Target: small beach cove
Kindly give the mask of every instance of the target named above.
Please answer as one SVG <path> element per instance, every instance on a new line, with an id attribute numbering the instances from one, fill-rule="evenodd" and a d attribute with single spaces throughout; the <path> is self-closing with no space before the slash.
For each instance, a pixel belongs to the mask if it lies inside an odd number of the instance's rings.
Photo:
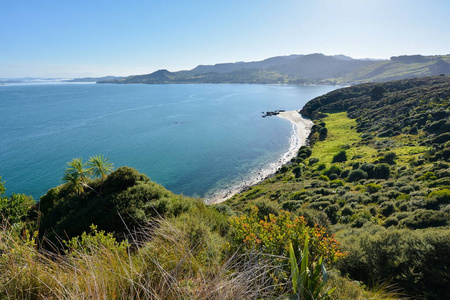
<path id="1" fill-rule="evenodd" d="M 278 161 L 270 164 L 260 169 L 253 171 L 253 176 L 251 176 L 246 180 L 237 185 L 233 185 L 228 189 L 216 192 L 211 196 L 204 199 L 205 203 L 210 204 L 216 204 L 221 203 L 246 190 L 250 187 L 263 181 L 271 176 L 283 165 L 287 164 L 294 157 L 301 146 L 305 145 L 313 124 L 311 120 L 303 118 L 297 109 L 293 111 L 281 111 L 271 115 L 276 116 L 288 121 L 292 124 L 292 134 L 290 138 L 288 151 L 282 155 Z"/>

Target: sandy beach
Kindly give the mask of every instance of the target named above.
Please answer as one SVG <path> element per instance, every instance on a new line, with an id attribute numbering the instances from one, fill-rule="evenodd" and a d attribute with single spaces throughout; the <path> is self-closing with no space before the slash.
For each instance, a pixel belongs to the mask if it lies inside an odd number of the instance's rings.
<path id="1" fill-rule="evenodd" d="M 293 132 L 295 132 L 290 139 L 290 145 L 289 149 L 278 161 L 253 172 L 255 175 L 249 179 L 235 186 L 230 187 L 230 189 L 221 191 L 216 193 L 209 198 L 204 199 L 206 204 L 215 204 L 223 202 L 229 199 L 235 195 L 249 188 L 249 187 L 259 183 L 276 172 L 281 166 L 289 162 L 292 158 L 296 156 L 298 149 L 305 144 L 310 132 L 313 122 L 307 119 L 305 119 L 300 115 L 298 111 L 288 111 L 284 112 L 280 112 L 277 116 L 291 122 L 293 127 Z"/>

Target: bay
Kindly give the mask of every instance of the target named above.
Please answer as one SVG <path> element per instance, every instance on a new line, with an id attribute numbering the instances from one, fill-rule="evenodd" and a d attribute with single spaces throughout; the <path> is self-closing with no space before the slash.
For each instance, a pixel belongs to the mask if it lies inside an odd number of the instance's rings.
<path id="1" fill-rule="evenodd" d="M 289 140 L 293 133 L 292 126 L 288 121 L 274 117 L 262 118 L 262 112 L 280 109 L 291 110 L 301 109 L 306 102 L 315 97 L 335 89 L 334 86 L 239 85 L 225 84 L 185 85 L 136 85 L 92 84 L 37 84 L 33 85 L 0 85 L 0 173 L 7 189 L 6 194 L 21 193 L 31 195 L 37 200 L 49 189 L 60 184 L 67 162 L 79 156 L 86 160 L 92 155 L 102 154 L 110 159 L 117 167 L 126 165 L 135 168 L 171 191 L 190 196 L 202 197 L 226 188 L 235 182 L 243 180 L 266 165 L 277 161 L 289 147 Z"/>

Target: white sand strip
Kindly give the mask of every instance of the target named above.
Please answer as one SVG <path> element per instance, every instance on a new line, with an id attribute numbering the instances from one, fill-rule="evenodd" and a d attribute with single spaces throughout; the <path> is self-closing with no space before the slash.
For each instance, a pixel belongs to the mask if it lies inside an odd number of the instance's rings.
<path id="1" fill-rule="evenodd" d="M 293 133 L 290 139 L 290 145 L 289 149 L 277 162 L 253 172 L 257 175 L 227 190 L 225 190 L 216 193 L 209 198 L 204 200 L 206 204 L 215 204 L 223 202 L 229 199 L 238 193 L 240 193 L 252 186 L 261 182 L 268 177 L 272 175 L 283 165 L 288 163 L 291 159 L 297 155 L 297 152 L 300 147 L 306 144 L 307 137 L 309 136 L 313 122 L 307 119 L 305 119 L 300 115 L 298 111 L 288 111 L 284 112 L 280 112 L 278 116 L 291 122 L 293 127 Z"/>

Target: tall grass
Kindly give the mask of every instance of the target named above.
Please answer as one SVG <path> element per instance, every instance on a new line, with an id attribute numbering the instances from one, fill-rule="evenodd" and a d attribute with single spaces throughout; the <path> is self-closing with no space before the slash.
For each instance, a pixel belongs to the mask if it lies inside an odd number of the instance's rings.
<path id="1" fill-rule="evenodd" d="M 160 220 L 157 228 L 143 228 L 131 242 L 135 245 L 124 251 L 117 248 L 92 244 L 81 250 L 74 250 L 69 253 L 52 253 L 41 248 L 37 245 L 35 237 L 28 235 L 21 237 L 16 236 L 5 226 L 0 227 L 0 298 L 5 299 L 252 299 L 273 297 L 276 287 L 270 285 L 269 270 L 277 267 L 261 263 L 260 254 L 253 254 L 242 257 L 236 255 L 225 260 L 213 259 L 206 260 L 202 253 L 202 244 L 193 245 L 189 236 L 166 221 Z"/>

